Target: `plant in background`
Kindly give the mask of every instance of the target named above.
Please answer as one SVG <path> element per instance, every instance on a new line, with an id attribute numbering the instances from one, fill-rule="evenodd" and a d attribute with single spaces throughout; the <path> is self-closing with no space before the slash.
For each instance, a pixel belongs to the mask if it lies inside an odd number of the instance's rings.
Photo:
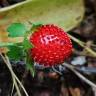
<path id="1" fill-rule="evenodd" d="M 12 38 L 18 38 L 23 36 L 22 41 L 23 42 L 18 42 L 14 43 L 10 42 L 6 43 L 1 43 L 0 47 L 7 47 L 9 51 L 4 55 L 0 54 L 10 71 L 12 76 L 13 82 L 13 86 L 14 84 L 15 85 L 18 95 L 18 96 L 22 96 L 22 93 L 21 95 L 20 90 L 18 84 L 19 82 L 19 84 L 23 90 L 25 92 L 26 96 L 29 96 L 24 87 L 17 77 L 12 69 L 11 62 L 10 64 L 9 58 L 12 60 L 19 60 L 23 58 L 23 61 L 24 59 L 26 65 L 27 71 L 29 70 L 34 78 L 35 73 L 34 62 L 35 62 L 38 64 L 43 65 L 43 67 L 53 67 L 59 64 L 59 65 L 63 63 L 64 62 L 64 60 L 68 58 L 72 52 L 72 44 L 70 40 L 69 36 L 79 44 L 83 47 L 84 46 L 82 42 L 81 42 L 75 38 L 71 36 L 66 33 L 60 28 L 59 27 L 52 24 L 43 25 L 41 24 L 31 24 L 31 28 L 29 29 L 27 29 L 27 28 L 24 24 L 20 23 L 12 23 L 7 29 L 8 32 L 8 36 Z M 96 87 L 96 85 L 84 77 L 79 73 L 77 72 L 73 66 L 69 65 L 64 63 L 62 66 L 62 67 L 64 66 L 70 69 L 71 70 L 79 77 L 90 85 L 94 87 Z M 92 49 L 88 48 L 87 47 L 87 51 L 91 52 L 92 53 L 90 50 Z M 14 90 L 14 86 L 13 87 Z"/>
<path id="2" fill-rule="evenodd" d="M 58 3 L 58 0 L 52 0 L 50 3 L 49 0 L 28 0 L 21 3 L 16 4 L 0 10 L 0 20 L 0 49 L 4 47 L 8 47 L 8 52 L 2 54 L 2 50 L 0 54 L 11 73 L 13 82 L 13 85 L 12 92 L 15 86 L 18 96 L 21 96 L 21 89 L 18 87 L 21 87 L 27 96 L 29 96 L 25 89 L 23 85 L 19 80 L 12 69 L 11 65 L 10 60 L 15 60 L 17 61 L 23 58 L 25 62 L 27 70 L 29 70 L 32 74 L 33 77 L 35 73 L 34 65 L 34 61 L 41 65 L 45 67 L 54 66 L 60 64 L 65 61 L 63 60 L 67 58 L 68 58 L 72 51 L 72 45 L 70 41 L 70 38 L 84 48 L 92 56 L 96 57 L 96 52 L 94 52 L 91 48 L 87 47 L 85 42 L 83 42 L 78 39 L 77 39 L 71 35 L 67 34 L 60 28 L 54 25 L 31 24 L 30 25 L 28 21 L 41 22 L 44 24 L 50 24 L 50 23 L 58 25 L 68 31 L 77 25 L 82 19 L 84 12 L 83 0 L 60 0 Z M 68 68 L 73 71 L 76 75 L 82 79 L 87 83 L 92 86 L 96 88 L 96 85 L 87 79 L 75 70 L 75 67 L 74 67 L 69 64 L 62 64 L 62 68 L 64 66 Z M 21 23 L 11 23 L 13 22 L 23 22 Z M 5 42 L 5 40 L 6 39 L 9 41 Z M 8 36 L 6 36 L 7 33 L 8 32 Z M 6 29 L 7 29 L 7 32 L 6 33 Z M 37 10 L 39 9 L 40 11 Z M 27 12 L 28 14 L 25 13 Z M 5 32 L 1 32 L 4 31 L 5 31 Z"/>
<path id="3" fill-rule="evenodd" d="M 45 25 L 39 24 L 31 24 L 31 28 L 29 29 L 27 29 L 27 28 L 24 24 L 20 23 L 13 23 L 7 28 L 8 36 L 11 38 L 17 38 L 23 36 L 23 38 L 22 42 L 14 43 L 9 42 L 9 43 L 2 44 L 1 43 L 2 47 L 7 47 L 9 51 L 6 53 L 7 55 L 2 56 L 4 55 L 0 54 L 7 65 L 12 75 L 13 81 L 17 90 L 19 96 L 21 96 L 18 87 L 17 83 L 18 82 L 23 89 L 26 95 L 27 96 L 29 96 L 28 95 L 25 89 L 22 84 L 17 77 L 13 71 L 9 60 L 8 58 L 9 56 L 10 60 L 17 60 L 17 61 L 23 58 L 23 59 L 25 62 L 27 70 L 29 70 L 32 74 L 33 77 L 35 72 L 34 67 L 34 62 L 39 63 L 37 64 L 44 65 L 46 67 L 55 66 L 64 62 L 64 60 L 68 58 L 72 52 L 72 44 L 69 37 L 68 37 L 67 33 L 66 33 L 60 28 L 52 24 Z M 5 60 L 4 57 L 4 56 L 5 56 Z M 16 81 L 17 79 L 17 82 Z"/>
<path id="4" fill-rule="evenodd" d="M 28 30 L 25 25 L 24 25 L 20 23 L 14 23 L 10 25 L 7 30 L 9 33 L 9 37 L 14 38 L 22 36 L 24 36 L 23 41 L 20 43 L 13 43 L 13 45 L 10 45 L 10 43 L 7 47 L 9 48 L 9 50 L 7 54 L 10 58 L 11 59 L 15 60 L 19 60 L 23 58 L 25 58 L 24 59 L 26 63 L 27 68 L 31 70 L 31 71 L 34 76 L 34 71 L 32 71 L 32 65 L 34 65 L 34 61 L 35 62 L 46 67 L 55 66 L 64 62 L 64 60 L 68 58 L 72 52 L 72 44 L 70 39 L 68 35 L 60 28 L 52 24 L 45 25 L 37 24 L 33 24 L 29 31 Z"/>

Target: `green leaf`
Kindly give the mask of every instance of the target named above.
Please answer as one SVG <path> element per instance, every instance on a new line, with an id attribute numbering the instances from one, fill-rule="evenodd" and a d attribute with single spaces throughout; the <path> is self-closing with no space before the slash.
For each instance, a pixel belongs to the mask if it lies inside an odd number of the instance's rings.
<path id="1" fill-rule="evenodd" d="M 10 59 L 16 60 L 20 60 L 18 59 L 22 58 L 23 54 L 23 49 L 17 46 L 10 46 L 12 47 L 7 47 L 9 48 L 9 52 L 6 54 L 8 55 Z"/>
<path id="2" fill-rule="evenodd" d="M 35 71 L 34 67 L 32 63 L 32 60 L 31 63 L 27 63 L 26 66 L 28 71 L 29 70 L 32 76 L 34 77 L 35 75 Z"/>
<path id="3" fill-rule="evenodd" d="M 8 33 L 9 31 L 9 36 L 12 37 L 20 37 L 24 36 L 24 35 L 27 30 L 27 29 L 24 24 L 20 23 L 12 23 L 7 29 Z"/>
<path id="4" fill-rule="evenodd" d="M 33 46 L 30 41 L 29 41 L 26 37 L 23 42 L 23 46 L 25 50 L 27 50 L 33 47 Z"/>
<path id="5" fill-rule="evenodd" d="M 31 30 L 33 31 L 34 30 L 38 27 L 42 26 L 44 24 L 40 23 L 34 23 L 28 22 L 31 24 L 32 24 Z"/>
<path id="6" fill-rule="evenodd" d="M 35 76 L 35 70 L 34 65 L 34 61 L 30 58 L 29 54 L 27 54 L 26 61 L 26 65 L 27 71 L 28 69 L 33 77 Z"/>

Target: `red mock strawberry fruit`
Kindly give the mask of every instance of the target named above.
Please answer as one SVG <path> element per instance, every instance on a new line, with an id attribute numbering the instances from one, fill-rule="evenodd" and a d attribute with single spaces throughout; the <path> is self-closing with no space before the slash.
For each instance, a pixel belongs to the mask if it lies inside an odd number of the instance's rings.
<path id="1" fill-rule="evenodd" d="M 68 36 L 62 29 L 54 25 L 50 24 L 46 25 L 43 25 L 37 28 L 34 33 L 30 36 L 30 41 L 34 46 L 31 50 L 30 55 L 31 53 L 31 57 L 35 60 L 34 61 L 41 65 L 44 65 L 46 67 L 54 66 L 60 64 L 61 64 L 65 61 L 64 60 L 68 58 L 72 52 L 72 44 L 69 37 Z"/>

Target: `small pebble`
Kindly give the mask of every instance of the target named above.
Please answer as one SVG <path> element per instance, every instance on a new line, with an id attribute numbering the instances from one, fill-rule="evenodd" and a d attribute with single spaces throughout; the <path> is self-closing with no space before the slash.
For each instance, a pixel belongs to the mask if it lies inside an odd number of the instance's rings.
<path id="1" fill-rule="evenodd" d="M 75 57 L 71 62 L 71 64 L 76 65 L 84 65 L 86 62 L 86 60 L 85 56 L 77 56 L 79 57 Z"/>

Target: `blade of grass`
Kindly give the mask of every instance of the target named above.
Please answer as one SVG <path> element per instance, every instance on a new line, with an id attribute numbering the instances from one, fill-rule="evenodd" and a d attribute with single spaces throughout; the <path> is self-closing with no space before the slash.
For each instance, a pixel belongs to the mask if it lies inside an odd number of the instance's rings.
<path id="1" fill-rule="evenodd" d="M 11 96 L 13 95 L 14 88 L 15 86 L 13 81 L 13 83 L 11 92 Z"/>
<path id="2" fill-rule="evenodd" d="M 11 73 L 12 79 L 16 89 L 18 94 L 18 96 L 22 96 L 18 86 L 16 81 L 13 75 L 12 69 L 11 68 L 4 56 L 1 54 L 0 54 L 2 58 L 7 66 Z"/>
<path id="3" fill-rule="evenodd" d="M 5 54 L 5 58 L 2 54 L 0 54 L 2 58 L 6 64 L 10 71 L 12 75 L 12 78 L 16 78 L 15 79 L 23 90 L 26 96 L 29 96 L 26 90 L 18 78 L 15 74 L 12 69 L 12 67 L 9 60 L 8 56 Z M 15 83 L 15 82 L 14 81 L 14 83 Z"/>
<path id="4" fill-rule="evenodd" d="M 96 88 L 96 84 L 91 81 L 85 77 L 80 73 L 76 70 L 75 71 L 75 67 L 73 67 L 73 66 L 69 64 L 64 63 L 61 65 L 69 69 L 73 72 L 81 79 L 86 83 L 92 87 Z"/>
<path id="5" fill-rule="evenodd" d="M 95 57 L 96 57 L 96 52 L 95 52 L 90 48 L 85 46 L 83 42 L 76 38 L 71 35 L 68 34 L 70 38 L 81 46 L 85 48 L 86 52 L 87 51 Z"/>

